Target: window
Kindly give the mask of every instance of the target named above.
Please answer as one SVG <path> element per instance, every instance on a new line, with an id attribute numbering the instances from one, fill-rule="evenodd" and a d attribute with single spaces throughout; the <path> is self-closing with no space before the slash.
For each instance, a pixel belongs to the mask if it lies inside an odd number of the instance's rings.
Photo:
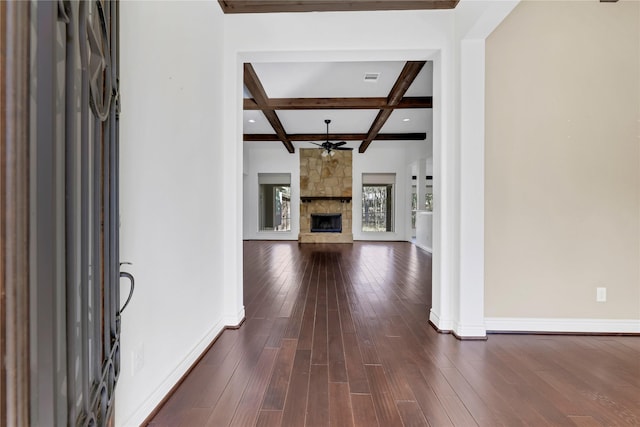
<path id="1" fill-rule="evenodd" d="M 290 174 L 258 174 L 259 184 L 259 231 L 291 231 L 290 216 L 291 218 L 291 195 Z"/>
<path id="2" fill-rule="evenodd" d="M 373 232 L 392 232 L 394 228 L 394 221 L 393 214 L 394 208 L 393 195 L 393 191 L 395 180 L 395 174 L 363 174 L 362 183 L 362 231 Z"/>
<path id="3" fill-rule="evenodd" d="M 416 211 L 419 209 L 418 204 L 418 200 L 416 180 L 416 176 L 412 176 L 412 187 L 411 210 L 411 223 L 412 229 L 415 229 Z M 426 176 L 425 200 L 425 204 L 424 209 L 427 211 L 433 211 L 433 184 L 432 176 Z"/>
<path id="4" fill-rule="evenodd" d="M 428 212 L 433 210 L 433 186 L 428 184 L 427 187 L 426 191 L 425 208 Z"/>
<path id="5" fill-rule="evenodd" d="M 417 196 L 417 191 L 416 184 L 412 184 L 412 188 L 411 209 L 411 228 L 415 231 L 416 213 L 418 203 Z"/>

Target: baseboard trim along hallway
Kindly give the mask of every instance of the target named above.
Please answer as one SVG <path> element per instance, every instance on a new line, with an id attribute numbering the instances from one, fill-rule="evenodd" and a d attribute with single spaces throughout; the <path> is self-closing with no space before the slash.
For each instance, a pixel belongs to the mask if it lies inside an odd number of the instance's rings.
<path id="1" fill-rule="evenodd" d="M 522 332 L 539 333 L 544 332 L 567 333 L 606 334 L 636 334 L 640 335 L 640 320 L 626 319 L 615 320 L 607 319 L 537 318 L 514 318 L 493 317 L 489 318 L 485 318 L 485 322 L 487 333 L 496 332 Z"/>

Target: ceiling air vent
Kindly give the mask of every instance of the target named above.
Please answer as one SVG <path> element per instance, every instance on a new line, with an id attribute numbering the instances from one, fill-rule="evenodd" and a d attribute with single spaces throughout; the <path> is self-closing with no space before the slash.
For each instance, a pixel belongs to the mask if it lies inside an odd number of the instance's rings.
<path id="1" fill-rule="evenodd" d="M 366 72 L 364 76 L 364 81 L 367 82 L 377 82 L 380 76 L 380 73 L 378 72 Z"/>

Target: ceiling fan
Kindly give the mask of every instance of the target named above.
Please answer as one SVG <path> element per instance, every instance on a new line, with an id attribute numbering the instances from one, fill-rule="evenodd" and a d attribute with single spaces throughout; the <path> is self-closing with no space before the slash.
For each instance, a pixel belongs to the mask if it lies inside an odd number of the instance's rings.
<path id="1" fill-rule="evenodd" d="M 330 156 L 334 156 L 334 150 L 350 151 L 354 148 L 346 147 L 342 147 L 347 143 L 344 141 L 336 142 L 334 143 L 329 141 L 329 125 L 332 121 L 328 119 L 323 120 L 325 121 L 327 128 L 327 134 L 326 141 L 321 144 L 316 143 L 311 141 L 311 143 L 320 147 L 324 150 L 322 153 L 322 157 Z"/>

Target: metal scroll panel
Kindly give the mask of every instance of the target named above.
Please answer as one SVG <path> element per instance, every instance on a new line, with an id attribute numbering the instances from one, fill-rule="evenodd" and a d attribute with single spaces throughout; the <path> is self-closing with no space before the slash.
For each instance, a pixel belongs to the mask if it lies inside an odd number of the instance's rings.
<path id="1" fill-rule="evenodd" d="M 30 49 L 29 5 L 21 2 L 0 2 L 0 162 L 0 426 L 29 425 L 30 366 L 29 361 L 29 273 L 29 247 L 28 236 L 30 223 L 29 218 L 29 113 L 28 106 Z"/>
<path id="2" fill-rule="evenodd" d="M 37 329 L 34 333 L 32 355 L 38 368 L 32 379 L 33 397 L 32 418 L 44 425 L 54 420 L 54 425 L 101 426 L 112 424 L 115 387 L 119 372 L 119 281 L 117 220 L 118 216 L 118 119 L 116 109 L 118 105 L 118 3 L 114 1 L 82 1 L 60 0 L 56 2 L 34 2 L 32 17 L 36 29 L 32 44 L 36 52 L 32 73 L 34 84 L 32 105 L 36 108 L 32 189 L 35 194 L 37 225 L 32 238 L 36 246 L 51 249 L 38 252 L 36 257 L 33 310 Z"/>

